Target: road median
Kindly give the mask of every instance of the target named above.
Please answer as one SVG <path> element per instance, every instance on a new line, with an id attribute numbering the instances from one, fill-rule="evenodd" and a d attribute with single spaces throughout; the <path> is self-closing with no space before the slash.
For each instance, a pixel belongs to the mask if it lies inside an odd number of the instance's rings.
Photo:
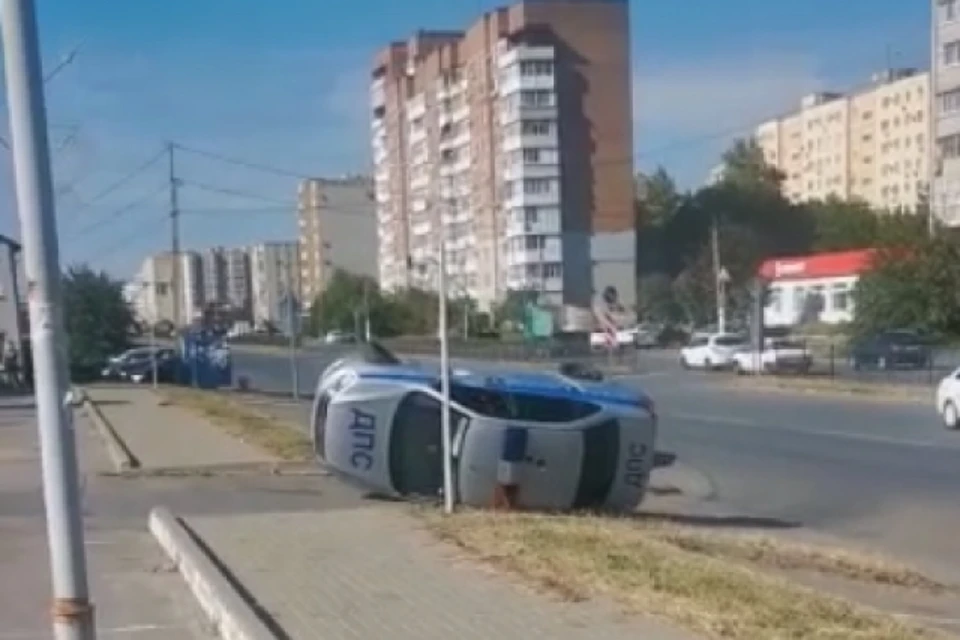
<path id="1" fill-rule="evenodd" d="M 929 386 L 918 384 L 894 384 L 882 382 L 868 382 L 819 377 L 758 375 L 749 375 L 739 376 L 731 375 L 725 377 L 724 383 L 734 388 L 749 390 L 758 390 L 778 392 L 829 395 L 916 404 L 932 404 L 934 397 L 934 389 Z"/>
<path id="2" fill-rule="evenodd" d="M 573 602 L 602 597 L 611 598 L 631 614 L 659 616 L 703 636 L 744 640 L 756 638 L 856 638 L 876 640 L 914 640 L 941 637 L 934 632 L 902 621 L 897 610 L 880 611 L 837 594 L 855 585 L 863 589 L 883 588 L 931 598 L 955 597 L 956 588 L 940 583 L 907 566 L 859 552 L 811 547 L 764 536 L 703 530 L 655 517 L 617 518 L 572 515 L 498 514 L 471 510 L 448 518 L 433 509 L 421 512 L 429 530 L 469 554 Z M 836 593 L 813 590 L 802 578 L 810 573 L 837 582 Z"/>

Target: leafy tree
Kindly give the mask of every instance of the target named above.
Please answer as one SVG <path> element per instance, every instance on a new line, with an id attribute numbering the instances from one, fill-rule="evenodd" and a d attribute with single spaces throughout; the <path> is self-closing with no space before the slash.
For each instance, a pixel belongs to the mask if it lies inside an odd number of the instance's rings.
<path id="1" fill-rule="evenodd" d="M 723 170 L 722 183 L 750 190 L 757 189 L 771 190 L 779 193 L 784 177 L 781 171 L 767 163 L 763 151 L 753 138 L 736 140 L 732 147 L 723 154 Z"/>
<path id="2" fill-rule="evenodd" d="M 875 269 L 860 279 L 854 293 L 856 313 L 853 327 L 855 334 L 864 335 L 888 329 L 911 328 L 939 335 L 957 335 L 960 331 L 960 288 L 956 287 L 960 279 L 960 246 L 950 238 L 939 237 L 935 239 L 924 239 L 909 246 L 884 249 L 876 256 Z"/>
<path id="3" fill-rule="evenodd" d="M 495 310 L 494 314 L 497 320 L 497 324 L 510 323 L 518 327 L 523 325 L 526 314 L 525 315 L 526 306 L 530 303 L 536 302 L 539 296 L 537 290 L 509 290 L 505 299 Z"/>
<path id="4" fill-rule="evenodd" d="M 638 317 L 648 320 L 660 322 L 671 322 L 681 320 L 683 316 L 683 311 L 677 300 L 671 278 L 666 273 L 656 273 L 640 279 L 638 283 Z"/>
<path id="5" fill-rule="evenodd" d="M 68 334 L 71 369 L 78 375 L 83 371 L 100 366 L 108 357 L 116 355 L 129 347 L 129 338 L 134 322 L 133 312 L 124 300 L 122 283 L 111 278 L 105 272 L 96 272 L 84 265 L 69 268 L 62 278 L 62 287 L 65 328 Z"/>

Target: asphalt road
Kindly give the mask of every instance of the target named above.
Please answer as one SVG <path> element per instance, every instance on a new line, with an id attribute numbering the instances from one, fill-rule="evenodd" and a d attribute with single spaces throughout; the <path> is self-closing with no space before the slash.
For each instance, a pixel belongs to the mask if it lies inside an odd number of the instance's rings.
<path id="1" fill-rule="evenodd" d="M 679 460 L 705 474 L 713 490 L 706 499 L 733 516 L 776 519 L 784 527 L 797 525 L 862 542 L 933 567 L 960 582 L 960 511 L 956 508 L 960 486 L 960 435 L 944 431 L 932 407 L 874 399 L 800 395 L 726 387 L 715 377 L 681 371 L 662 354 L 661 366 L 645 366 L 642 373 L 622 380 L 646 389 L 656 401 L 662 422 L 659 448 L 677 453 Z M 236 374 L 249 376 L 255 389 L 285 393 L 291 389 L 290 361 L 282 355 L 237 352 L 234 356 Z M 319 350 L 302 353 L 298 361 L 301 394 L 309 397 L 320 373 L 332 356 Z"/>

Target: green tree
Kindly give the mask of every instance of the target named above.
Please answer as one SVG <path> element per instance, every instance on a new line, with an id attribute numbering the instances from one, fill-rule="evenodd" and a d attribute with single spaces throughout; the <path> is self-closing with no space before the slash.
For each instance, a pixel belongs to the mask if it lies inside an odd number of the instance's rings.
<path id="1" fill-rule="evenodd" d="M 521 327 L 526 316 L 526 307 L 529 303 L 536 302 L 539 296 L 537 290 L 509 290 L 504 300 L 495 310 L 494 315 L 499 326 L 509 322 L 517 327 Z"/>
<path id="2" fill-rule="evenodd" d="M 960 279 L 960 246 L 950 238 L 939 237 L 935 239 L 922 239 L 912 244 L 881 250 L 876 257 L 874 270 L 861 278 L 854 292 L 856 313 L 853 328 L 856 334 L 865 335 L 879 331 L 900 328 L 912 328 L 939 335 L 960 335 L 960 288 L 956 287 Z"/>
<path id="3" fill-rule="evenodd" d="M 750 190 L 757 189 L 771 190 L 779 193 L 784 177 L 781 171 L 767 163 L 763 151 L 753 138 L 735 140 L 732 147 L 725 152 L 722 157 L 723 165 L 722 183 Z"/>
<path id="4" fill-rule="evenodd" d="M 352 332 L 357 328 L 358 313 L 363 313 L 368 304 L 372 309 L 379 305 L 381 298 L 377 282 L 369 277 L 355 275 L 339 269 L 334 272 L 323 293 L 315 301 L 310 311 L 309 329 L 315 335 L 336 330 Z M 371 312 L 371 324 L 373 324 L 373 316 Z"/>
<path id="5" fill-rule="evenodd" d="M 108 357 L 116 355 L 129 347 L 134 320 L 132 312 L 124 299 L 122 283 L 111 278 L 105 272 L 96 272 L 84 265 L 69 268 L 62 278 L 62 287 L 65 328 L 68 334 L 71 369 L 78 378 L 97 370 Z"/>

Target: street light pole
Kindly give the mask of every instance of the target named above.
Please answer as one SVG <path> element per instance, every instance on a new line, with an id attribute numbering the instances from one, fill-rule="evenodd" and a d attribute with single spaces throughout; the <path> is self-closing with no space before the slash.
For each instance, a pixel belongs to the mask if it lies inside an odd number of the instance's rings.
<path id="1" fill-rule="evenodd" d="M 721 264 L 719 241 L 719 233 L 717 217 L 714 214 L 711 232 L 712 238 L 712 256 L 715 284 L 717 321 L 718 325 L 717 329 L 719 333 L 725 333 L 726 327 L 726 313 L 724 271 Z"/>
<path id="2" fill-rule="evenodd" d="M 444 235 L 445 230 L 441 229 L 441 237 L 439 243 L 438 287 L 439 299 L 439 316 L 438 320 L 440 347 L 441 372 L 440 376 L 442 400 L 442 442 L 444 494 L 444 512 L 452 515 L 454 508 L 454 501 L 452 471 L 452 455 L 450 413 L 450 377 L 449 346 L 447 320 L 447 272 L 445 240 Z"/>
<path id="3" fill-rule="evenodd" d="M 84 541 L 80 504 L 74 428 L 69 397 L 61 296 L 57 230 L 35 10 L 33 0 L 3 0 L 0 6 L 4 59 L 17 198 L 24 246 L 31 338 L 36 379 L 35 390 L 53 596 L 53 635 L 56 640 L 95 640 L 94 610 L 89 600 Z"/>

